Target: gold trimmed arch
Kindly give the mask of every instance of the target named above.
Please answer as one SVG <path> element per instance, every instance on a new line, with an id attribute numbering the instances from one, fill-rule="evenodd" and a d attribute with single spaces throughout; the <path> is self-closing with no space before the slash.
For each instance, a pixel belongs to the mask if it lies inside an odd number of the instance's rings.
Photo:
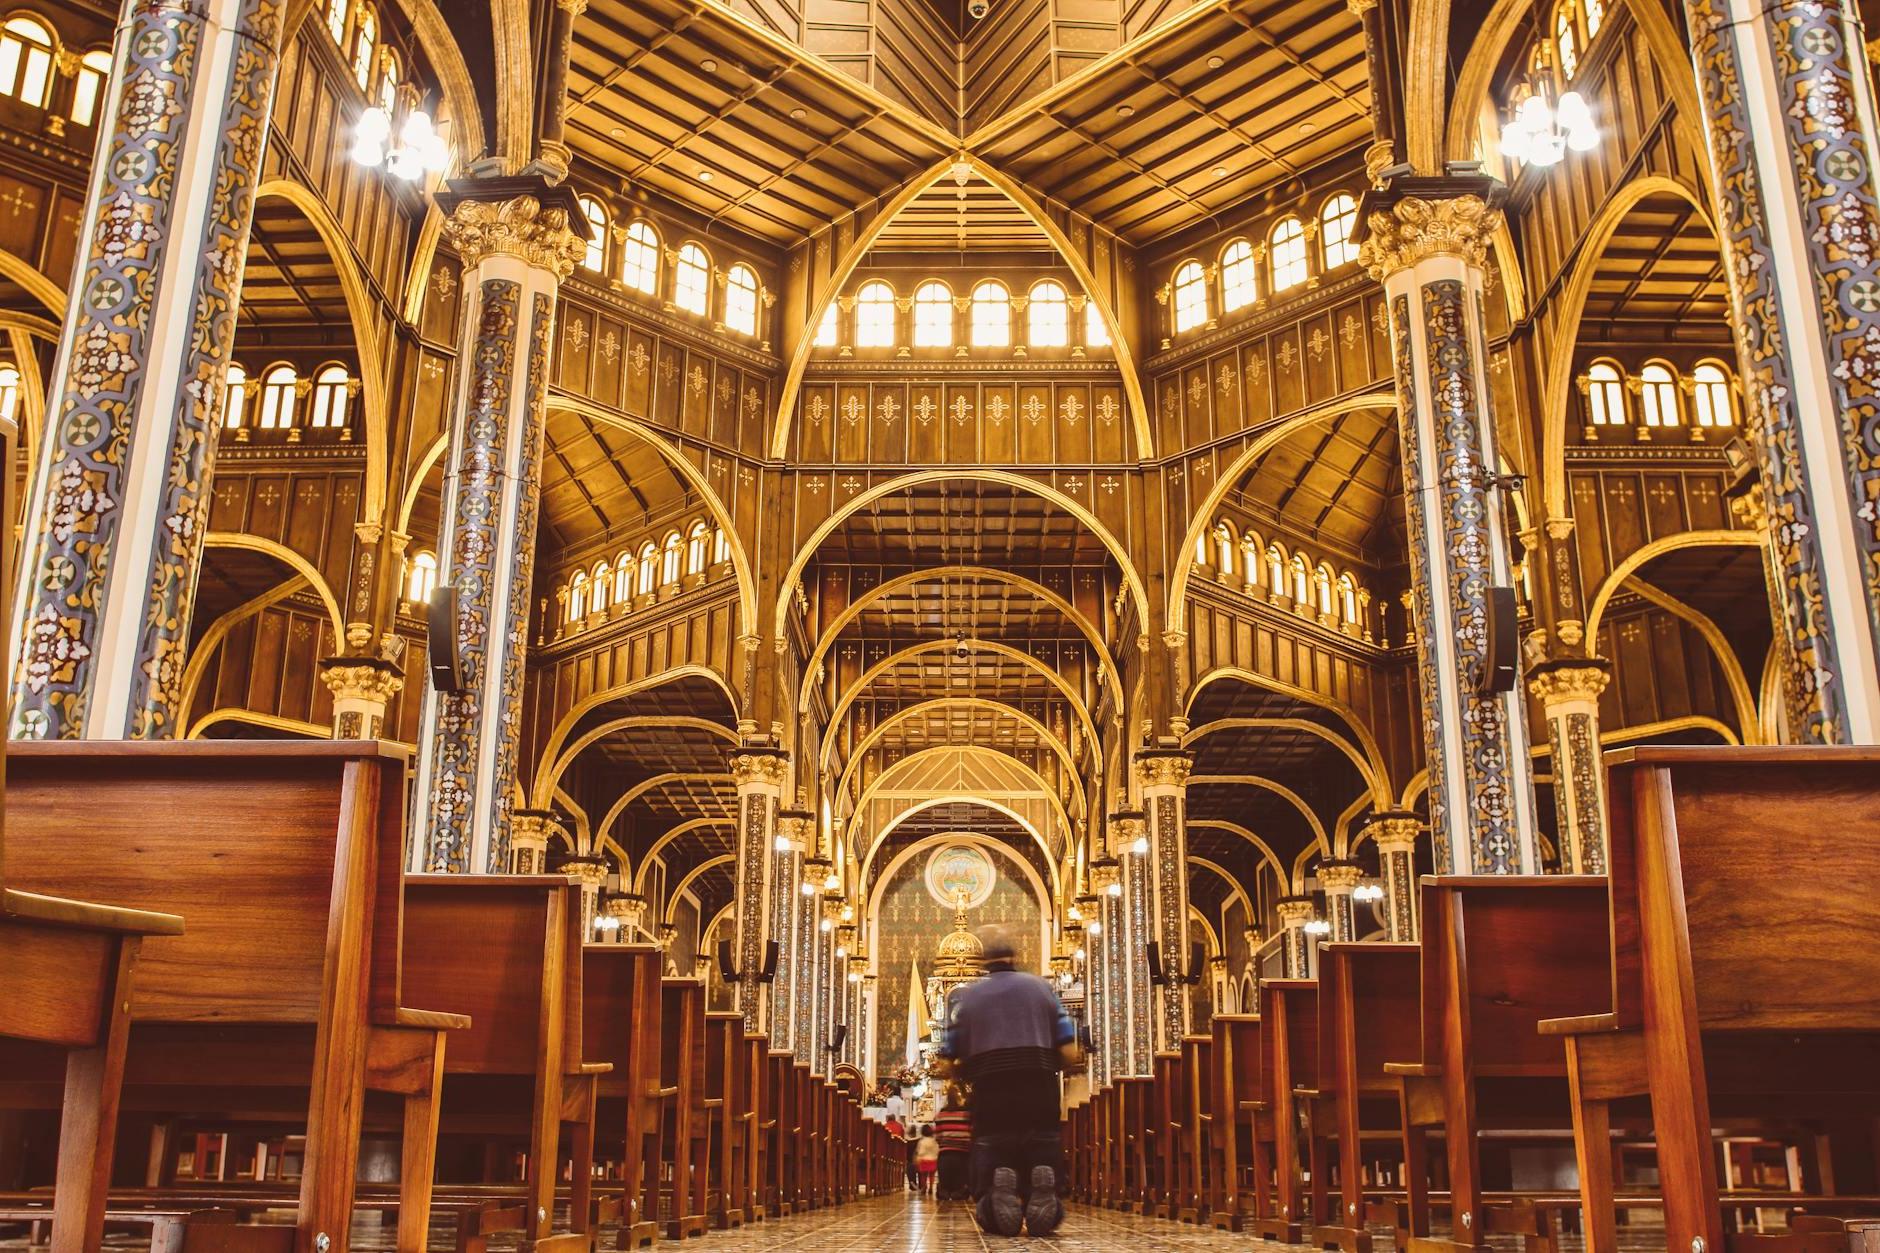
<path id="1" fill-rule="evenodd" d="M 1235 666 L 1222 666 L 1210 671 L 1198 678 L 1190 691 L 1186 707 L 1191 710 L 1198 695 L 1207 686 L 1218 681 L 1232 679 L 1322 708 L 1342 719 L 1370 762 L 1374 781 L 1387 796 L 1391 779 L 1379 746 L 1369 727 L 1351 706 L 1336 699 L 1284 681 Z"/>
<path id="2" fill-rule="evenodd" d="M 1759 547 L 1763 540 L 1755 532 L 1736 530 L 1698 530 L 1676 533 L 1648 543 L 1629 555 L 1615 566 L 1592 598 L 1584 629 L 1586 638 L 1591 639 L 1596 636 L 1607 606 L 1622 584 L 1655 558 L 1671 552 L 1689 548 L 1713 546 Z"/>
<path id="3" fill-rule="evenodd" d="M 298 210 L 315 230 L 333 265 L 346 306 L 360 364 L 361 401 L 366 439 L 366 471 L 359 523 L 366 526 L 382 524 L 389 487 L 390 416 L 385 381 L 380 368 L 386 359 L 381 350 L 376 318 L 377 304 L 346 233 L 322 199 L 309 187 L 290 179 L 277 177 L 264 182 L 255 192 L 255 205 L 270 199 L 280 199 Z"/>
<path id="4" fill-rule="evenodd" d="M 1730 692 L 1741 730 L 1739 740 L 1745 743 L 1756 743 L 1762 741 L 1757 702 L 1750 689 L 1741 662 L 1714 620 L 1700 611 L 1642 579 L 1632 579 L 1631 585 L 1645 599 L 1693 626 L 1712 649 Z M 1775 654 L 1777 649 L 1773 640 L 1770 653 Z"/>
<path id="5" fill-rule="evenodd" d="M 589 420 L 611 425 L 644 441 L 657 451 L 699 496 L 705 507 L 725 535 L 738 588 L 739 615 L 737 634 L 748 634 L 757 620 L 757 579 L 731 513 L 707 480 L 706 475 L 650 424 L 584 398 L 553 389 L 547 400 L 547 411 L 561 410 Z"/>
<path id="6" fill-rule="evenodd" d="M 63 287 L 18 255 L 0 248 L 0 278 L 16 283 L 29 295 L 41 304 L 56 318 L 63 319 L 66 313 L 67 293 Z M 56 341 L 59 335 L 56 325 L 52 336 Z"/>
<path id="7" fill-rule="evenodd" d="M 448 433 L 438 437 L 414 465 L 413 472 L 407 483 L 400 505 L 394 529 L 399 534 L 410 536 L 410 521 L 423 487 L 426 476 L 447 450 L 449 439 Z"/>
<path id="8" fill-rule="evenodd" d="M 1193 516 L 1176 555 L 1167 606 L 1169 630 L 1185 630 L 1185 598 L 1195 562 L 1196 542 L 1210 529 L 1223 501 L 1252 466 L 1283 441 L 1306 427 L 1349 413 L 1375 409 L 1397 412 L 1400 406 L 1394 390 L 1380 390 L 1335 400 L 1288 418 L 1262 433 L 1221 472 Z"/>
<path id="9" fill-rule="evenodd" d="M 1253 845 L 1261 854 L 1265 862 L 1271 865 L 1280 878 L 1289 882 L 1285 865 L 1268 843 L 1249 828 L 1237 823 L 1222 819 L 1191 819 L 1186 820 L 1189 826 L 1221 830 L 1240 837 Z"/>
<path id="10" fill-rule="evenodd" d="M 661 851 L 680 838 L 694 831 L 718 827 L 736 828 L 736 818 L 700 818 L 688 820 L 661 835 L 641 858 L 637 869 L 631 867 L 623 849 L 622 856 L 623 874 L 629 875 L 634 885 L 634 892 L 644 895 L 647 873 Z M 610 810 L 609 824 L 613 815 Z"/>
<path id="11" fill-rule="evenodd" d="M 1056 900 L 1060 885 L 1058 863 L 1052 857 L 1046 839 L 1028 819 L 1004 803 L 971 793 L 944 793 L 914 801 L 905 809 L 894 815 L 871 843 L 857 870 L 858 881 L 865 881 L 874 856 L 900 824 L 920 813 L 943 804 L 965 803 L 978 804 L 1008 817 L 1030 834 L 1041 850 L 1050 873 L 1048 900 Z"/>
<path id="12" fill-rule="evenodd" d="M 1213 721 L 1188 731 L 1182 738 L 1183 748 L 1189 747 L 1210 733 L 1227 730 L 1272 728 L 1301 731 L 1324 740 L 1340 750 L 1355 766 L 1366 783 L 1372 799 L 1381 807 L 1389 808 L 1390 800 L 1387 784 L 1376 774 L 1372 763 L 1345 737 L 1328 728 L 1305 719 L 1258 717 L 1230 717 Z"/>
<path id="13" fill-rule="evenodd" d="M 206 714 L 190 727 L 185 739 L 199 739 L 208 728 L 226 722 L 239 722 L 316 739 L 330 739 L 331 728 L 308 722 L 235 707 L 223 707 Z"/>
<path id="14" fill-rule="evenodd" d="M 308 585 L 304 574 L 296 573 L 284 581 L 222 614 L 205 631 L 202 637 L 190 651 L 183 679 L 182 692 L 177 708 L 186 711 L 192 707 L 199 685 L 224 638 L 234 625 L 287 598 Z"/>
<path id="15" fill-rule="evenodd" d="M 1313 833 L 1318 846 L 1326 857 L 1332 856 L 1332 841 L 1317 815 L 1296 792 L 1275 780 L 1259 775 L 1237 774 L 1195 774 L 1188 778 L 1189 787 L 1197 786 L 1231 784 L 1257 787 L 1272 792 L 1288 802 L 1304 817 Z"/>
<path id="16" fill-rule="evenodd" d="M 1211 860 L 1191 853 L 1187 859 L 1191 864 L 1200 866 L 1214 873 L 1230 886 L 1230 900 L 1238 900 L 1250 921 L 1256 918 L 1257 914 L 1245 889 L 1234 876 L 1221 866 Z"/>
<path id="17" fill-rule="evenodd" d="M 1109 550 L 1136 605 L 1141 624 L 1150 622 L 1147 589 L 1126 548 L 1086 506 L 1041 479 L 1008 471 L 976 466 L 931 468 L 898 475 L 856 494 L 825 518 L 798 549 L 780 581 L 780 589 L 773 613 L 774 637 L 782 638 L 790 602 L 799 576 L 820 546 L 841 524 L 876 501 L 903 490 L 930 482 L 966 479 L 1000 484 L 1030 493 L 1070 514 Z"/>
<path id="18" fill-rule="evenodd" d="M 656 674 L 592 693 L 576 703 L 562 716 L 545 742 L 541 754 L 541 760 L 554 761 L 560 756 L 563 742 L 585 714 L 608 701 L 624 699 L 683 678 L 700 677 L 707 679 L 723 692 L 735 717 L 738 710 L 737 701 L 724 677 L 711 668 L 697 665 L 685 665 L 667 669 Z"/>
<path id="19" fill-rule="evenodd" d="M 974 153 L 962 150 L 943 158 L 905 184 L 841 255 L 820 296 L 812 301 L 779 394 L 768 457 L 775 462 L 787 458 L 789 438 L 794 428 L 793 413 L 813 349 L 813 329 L 870 249 L 892 221 L 917 198 L 951 172 L 962 161 L 1019 208 L 1044 234 L 1090 300 L 1096 303 L 1108 331 L 1136 441 L 1136 457 L 1140 460 L 1153 456 L 1153 431 L 1130 344 L 1094 273 L 1059 226 L 1023 187 Z"/>
<path id="20" fill-rule="evenodd" d="M 1036 770 L 1004 751 L 980 745 L 935 745 L 918 751 L 897 761 L 865 788 L 853 808 L 842 817 L 836 836 L 837 846 L 853 853 L 854 827 L 878 793 L 900 783 L 902 774 L 931 757 L 946 753 L 963 753 L 970 757 L 991 757 L 1028 775 L 1037 781 L 1039 794 L 1045 798 L 1052 812 L 1064 829 L 1067 849 L 1074 835 L 1074 828 L 1062 802 Z M 1051 859 L 1051 850 L 1042 833 L 1033 829 L 1047 858 Z"/>
<path id="21" fill-rule="evenodd" d="M 960 707 L 1009 716 L 1039 737 L 1060 760 L 1073 784 L 1080 809 L 1086 807 L 1081 780 L 1077 776 L 1076 767 L 1067 747 L 1041 722 L 1009 703 L 989 697 L 973 695 L 951 695 L 918 701 L 898 710 L 866 734 L 851 753 L 838 779 L 835 794 L 839 797 L 843 796 L 856 768 L 879 739 L 891 728 L 912 717 L 944 707 Z M 826 765 L 830 742 L 825 741 L 822 760 Z M 942 745 L 937 747 L 955 748 L 984 746 Z"/>
<path id="22" fill-rule="evenodd" d="M 344 625 L 336 597 L 319 571 L 307 558 L 279 542 L 247 532 L 209 531 L 204 538 L 205 548 L 227 548 L 256 552 L 273 558 L 288 566 L 304 579 L 321 600 L 326 610 L 337 641 L 344 641 Z"/>
<path id="23" fill-rule="evenodd" d="M 629 804 L 652 791 L 673 783 L 700 782 L 732 782 L 732 776 L 727 772 L 665 772 L 650 777 L 631 787 L 611 805 L 597 830 L 603 834 L 611 832 L 613 822 Z"/>
<path id="24" fill-rule="evenodd" d="M 1003 857 L 1018 867 L 1037 899 L 1040 911 L 1040 958 L 1048 957 L 1050 952 L 1050 929 L 1055 913 L 1053 901 L 1035 867 L 1003 841 L 975 833 L 974 832 L 939 832 L 921 839 L 895 855 L 870 885 L 863 911 L 868 927 L 867 935 L 871 938 L 877 933 L 881 895 L 901 867 L 924 850 L 944 842 L 969 843 L 985 849 L 991 854 Z"/>
<path id="25" fill-rule="evenodd" d="M 705 860 L 690 870 L 674 885 L 669 888 L 662 913 L 663 921 L 670 923 L 673 919 L 673 908 L 690 885 L 706 872 L 721 865 L 735 863 L 735 854 L 721 854 Z"/>
<path id="26" fill-rule="evenodd" d="M 1542 465 L 1544 517 L 1568 519 L 1572 514 L 1566 490 L 1565 447 L 1573 389 L 1573 361 L 1582 320 L 1601 258 L 1628 213 L 1648 197 L 1657 194 L 1676 195 L 1691 204 L 1715 239 L 1715 227 L 1701 194 L 1680 180 L 1661 174 L 1646 174 L 1633 179 L 1612 191 L 1579 241 L 1578 254 L 1556 298 L 1560 303 L 1543 375 L 1543 458 Z"/>
<path id="27" fill-rule="evenodd" d="M 676 727 L 701 730 L 720 736 L 735 746 L 738 742 L 737 734 L 723 725 L 704 718 L 680 715 L 630 715 L 608 721 L 582 735 L 551 764 L 545 759 L 539 768 L 536 781 L 531 790 L 531 808 L 543 809 L 563 773 L 583 751 L 605 736 L 617 731 L 659 727 Z"/>

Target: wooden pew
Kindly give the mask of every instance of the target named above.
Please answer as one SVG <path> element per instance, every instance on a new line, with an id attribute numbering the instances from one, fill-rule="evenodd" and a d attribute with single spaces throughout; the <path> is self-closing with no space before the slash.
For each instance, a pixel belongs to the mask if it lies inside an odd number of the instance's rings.
<path id="1" fill-rule="evenodd" d="M 707 1212 L 712 1226 L 723 1228 L 742 1226 L 745 1215 L 742 1176 L 744 1166 L 743 1121 L 738 1112 L 738 1073 L 744 1050 L 744 1015 L 735 1011 L 711 1011 L 706 1017 L 705 1106 L 707 1148 Z"/>
<path id="2" fill-rule="evenodd" d="M 1182 1058 L 1180 1052 L 1159 1052 L 1152 1059 L 1151 1105 L 1146 1125 L 1150 1145 L 1147 1212 L 1154 1217 L 1173 1218 L 1179 1202 L 1177 1195 L 1181 1147 L 1186 1134 L 1181 1114 L 1181 1098 L 1186 1089 L 1181 1076 Z"/>
<path id="3" fill-rule="evenodd" d="M 1487 1236 L 1500 1232 L 1540 1238 L 1532 1206 L 1484 1205 L 1480 1133 L 1496 1125 L 1569 1134 L 1570 1118 L 1565 1065 L 1559 1045 L 1536 1032 L 1542 1019 L 1583 1016 L 1610 1006 L 1611 970 L 1604 877 L 1556 876 L 1439 876 L 1422 880 L 1421 1015 L 1417 1057 L 1387 1063 L 1386 1072 L 1404 1079 L 1406 1132 L 1439 1125 L 1444 1135 L 1452 1231 L 1449 1241 L 1428 1241 L 1429 1182 L 1421 1172 L 1405 1170 L 1411 1236 L 1434 1247 L 1487 1250 Z"/>
<path id="4" fill-rule="evenodd" d="M 1265 1107 L 1266 1088 L 1260 1018 L 1256 1015 L 1216 1014 L 1211 1021 L 1213 1105 L 1216 1114 L 1208 1134 L 1210 1194 L 1208 1204 L 1211 1222 L 1217 1228 L 1238 1231 L 1264 1209 L 1269 1159 L 1263 1147 L 1270 1137 L 1259 1124 L 1270 1124 L 1270 1114 Z M 1253 1186 L 1251 1193 L 1245 1186 L 1250 1178 Z"/>
<path id="5" fill-rule="evenodd" d="M 762 1034 L 744 1035 L 733 1087 L 738 1133 L 741 1138 L 742 1152 L 738 1184 L 740 1205 L 746 1222 L 761 1222 L 767 1213 L 763 1197 L 764 1162 L 764 1138 L 762 1130 L 764 1120 L 765 1072 L 769 1050 L 768 1036 Z"/>
<path id="6" fill-rule="evenodd" d="M 1152 1202 L 1150 1114 L 1154 1096 L 1154 1080 L 1148 1077 L 1132 1076 L 1117 1080 L 1119 1126 L 1120 1134 L 1118 1146 L 1122 1157 L 1119 1173 L 1120 1186 L 1117 1207 L 1126 1212 L 1147 1213 Z"/>
<path id="7" fill-rule="evenodd" d="M 704 982 L 696 979 L 667 978 L 662 981 L 661 1082 L 662 1149 L 667 1177 L 666 1238 L 682 1239 L 705 1234 L 708 1228 L 708 1133 L 705 1102 L 706 1020 Z"/>
<path id="8" fill-rule="evenodd" d="M 1319 949 L 1319 1095 L 1315 1115 L 1337 1143 L 1340 1187 L 1337 1207 L 1313 1233 L 1319 1248 L 1371 1253 L 1363 1173 L 1366 1132 L 1415 1138 L 1415 1145 L 1405 1150 L 1406 1169 L 1425 1170 L 1422 1130 L 1403 1130 L 1402 1101 L 1404 1081 L 1385 1072 L 1386 1063 L 1417 1055 L 1421 1025 L 1418 945 L 1374 942 L 1323 944 Z"/>
<path id="9" fill-rule="evenodd" d="M 1200 1223 L 1209 1221 L 1211 1214 L 1208 1173 L 1210 1165 L 1208 1146 L 1213 1123 L 1212 1040 L 1211 1035 L 1190 1035 L 1183 1039 L 1183 1112 L 1188 1132 L 1182 1145 L 1180 1180 L 1181 1200 L 1175 1216 L 1183 1222 Z"/>
<path id="10" fill-rule="evenodd" d="M 1271 1207 L 1260 1210 L 1254 1230 L 1261 1238 L 1292 1244 L 1301 1243 L 1303 1226 L 1315 1222 L 1323 1211 L 1325 1192 L 1324 1155 L 1315 1129 L 1302 1138 L 1300 1132 L 1301 1101 L 1309 1102 L 1318 1085 L 1318 984 L 1313 980 L 1277 979 L 1264 981 L 1260 986 L 1262 1067 L 1270 1122 L 1275 1184 Z M 1311 1193 L 1307 1192 L 1304 1181 L 1308 1153 L 1312 1166 Z"/>
<path id="11" fill-rule="evenodd" d="M 296 1223 L 301 1248 L 325 1234 L 336 1253 L 348 1247 L 366 1091 L 389 1092 L 402 1102 L 404 1192 L 399 1214 L 398 1248 L 421 1250 L 428 1220 L 437 1104 L 446 1033 L 469 1024 L 402 990 L 400 949 L 406 752 L 390 745 L 349 742 L 110 742 L 14 744 L 7 765 L 8 887 L 61 896 L 80 894 L 112 906 L 177 913 L 192 919 L 189 931 L 143 953 L 130 1003 L 124 1107 L 305 1121 L 306 1147 Z M 279 1231 L 241 1225 L 219 1235 L 228 1247 L 277 1240 Z M 83 857 L 74 857 L 74 797 L 83 797 Z M 4 1059 L 0 1074 L 30 1083 L 31 1070 Z"/>
<path id="12" fill-rule="evenodd" d="M 764 1203 L 770 1216 L 789 1216 L 795 1209 L 795 1183 L 798 1168 L 796 1108 L 793 1089 L 796 1062 L 792 1051 L 771 1051 L 765 1059 L 762 1133 L 765 1143 Z"/>
<path id="13" fill-rule="evenodd" d="M 1611 803 L 1610 893 L 1601 890 L 1597 922 L 1611 949 L 1593 945 L 1600 1004 L 1548 1014 L 1541 1030 L 1564 1041 L 1588 1248 L 1601 1253 L 1616 1246 L 1610 1130 L 1612 1101 L 1649 1093 L 1669 1247 L 1723 1250 L 1727 1239 L 1712 1129 L 1730 1119 L 1790 1121 L 1804 1117 L 1864 1120 L 1869 1133 L 1880 1110 L 1880 956 L 1872 938 L 1880 927 L 1880 847 L 1872 837 L 1880 788 L 1880 748 L 1640 747 L 1607 757 Z M 1787 1247 L 1802 1248 L 1820 1233 L 1799 1231 Z"/>
<path id="14" fill-rule="evenodd" d="M 583 1057 L 613 1066 L 599 1078 L 596 1118 L 598 1145 L 619 1146 L 622 1215 L 616 1246 L 625 1250 L 650 1244 L 657 1235 L 656 1217 L 661 1161 L 661 1117 L 660 1041 L 662 1028 L 661 951 L 651 944 L 587 944 L 583 951 Z"/>
<path id="15" fill-rule="evenodd" d="M 588 1060 L 584 1054 L 582 914 L 577 880 L 556 876 L 421 875 L 406 876 L 405 983 L 416 996 L 472 1018 L 446 1063 L 444 1128 L 492 1138 L 524 1137 L 527 1159 L 521 1198 L 525 1238 L 535 1249 L 584 1248 L 591 1242 L 591 1195 L 595 1110 L 599 1078 L 612 1070 L 609 1062 Z M 570 1233 L 551 1236 L 563 1130 L 569 1137 Z"/>

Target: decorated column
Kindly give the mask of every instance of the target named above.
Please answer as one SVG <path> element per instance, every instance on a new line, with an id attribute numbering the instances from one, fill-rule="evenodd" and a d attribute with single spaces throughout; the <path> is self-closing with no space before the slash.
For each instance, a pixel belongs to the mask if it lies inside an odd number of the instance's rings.
<path id="1" fill-rule="evenodd" d="M 551 810 L 518 809 L 512 813 L 511 848 L 511 863 L 509 869 L 516 874 L 539 874 L 547 872 L 547 850 L 553 838 L 562 833 L 559 817 Z"/>
<path id="2" fill-rule="evenodd" d="M 1417 917 L 1418 901 L 1415 850 L 1421 824 L 1414 812 L 1388 811 L 1375 815 L 1371 821 L 1372 837 L 1379 856 L 1386 914 L 1388 941 L 1398 943 L 1415 943 L 1419 934 Z"/>
<path id="3" fill-rule="evenodd" d="M 331 693 L 333 705 L 333 738 L 338 739 L 377 739 L 381 737 L 390 700 L 402 689 L 404 680 L 402 667 L 389 659 L 366 656 L 343 656 L 324 659 L 320 666 L 321 677 Z"/>
<path id="4" fill-rule="evenodd" d="M 1564 659 L 1541 662 L 1528 668 L 1528 686 L 1542 708 L 1551 747 L 1561 873 L 1604 875 L 1608 869 L 1604 767 L 1600 751 L 1598 701 L 1609 679 L 1610 665 L 1599 659 Z"/>
<path id="5" fill-rule="evenodd" d="M 1155 990 L 1150 983 L 1145 946 L 1156 939 L 1152 901 L 1150 848 L 1143 811 L 1127 811 L 1110 816 L 1114 842 L 1120 853 L 1122 892 L 1120 904 L 1124 996 L 1120 1005 L 1123 1038 L 1117 1074 L 1142 1078 L 1151 1075 L 1157 1020 Z"/>
<path id="6" fill-rule="evenodd" d="M 34 739 L 180 738 L 185 654 L 206 528 L 214 450 L 225 404 L 225 383 L 287 6 L 279 0 L 127 0 L 122 9 L 83 217 L 78 227 L 79 258 L 51 376 L 51 402 L 24 518 L 21 571 L 12 618 L 13 736 Z"/>
<path id="7" fill-rule="evenodd" d="M 596 939 L 595 922 L 600 913 L 600 894 L 609 873 L 605 858 L 593 855 L 583 855 L 565 859 L 561 865 L 561 872 L 579 880 L 581 895 L 581 928 L 579 933 L 585 943 Z"/>
<path id="8" fill-rule="evenodd" d="M 1149 936 L 1158 943 L 1163 969 L 1168 978 L 1161 987 L 1156 1047 L 1162 1051 L 1179 1051 L 1190 1022 L 1187 985 L 1178 977 L 1186 971 L 1189 921 L 1185 827 L 1185 787 L 1194 756 L 1180 750 L 1156 750 L 1138 754 L 1136 762 L 1150 845 L 1149 862 L 1154 920 Z"/>
<path id="9" fill-rule="evenodd" d="M 1485 201 L 1491 179 L 1400 180 L 1367 219 L 1366 262 L 1387 293 L 1397 380 L 1420 696 L 1430 812 L 1438 871 L 1459 874 L 1539 874 L 1540 868 L 1523 700 L 1518 691 L 1481 694 L 1477 686 L 1487 660 L 1489 589 L 1513 583 L 1497 470 L 1496 435 L 1485 368 L 1482 297 L 1484 252 L 1498 216 Z"/>
<path id="10" fill-rule="evenodd" d="M 831 1047 L 845 987 L 845 961 L 836 957 L 837 939 L 835 932 L 840 920 L 843 898 L 836 891 L 825 891 L 819 896 L 821 913 L 816 950 L 819 995 L 815 1012 L 814 1037 L 816 1046 L 811 1061 L 811 1073 L 825 1077 L 832 1075 L 834 1058 Z"/>
<path id="11" fill-rule="evenodd" d="M 795 886 L 797 964 L 795 974 L 793 1047 L 797 1061 L 807 1064 L 813 1060 L 815 1044 L 815 1011 L 819 988 L 819 967 L 816 956 L 819 939 L 819 896 L 821 873 L 816 866 L 828 867 L 828 862 L 806 855 L 799 866 L 799 878 Z"/>
<path id="12" fill-rule="evenodd" d="M 1107 1086 L 1123 1071 L 1125 1038 L 1127 1034 L 1126 967 L 1124 940 L 1122 866 L 1114 855 L 1107 855 L 1092 862 L 1089 869 L 1091 887 L 1098 897 L 1097 917 L 1102 931 L 1095 938 L 1092 968 L 1102 970 L 1102 995 L 1090 1017 L 1096 1046 L 1093 1062 L 1098 1086 Z"/>
<path id="13" fill-rule="evenodd" d="M 1315 918 L 1315 902 L 1310 896 L 1285 897 L 1275 903 L 1282 929 L 1283 977 L 1294 979 L 1311 978 L 1311 940 L 1307 927 Z"/>
<path id="14" fill-rule="evenodd" d="M 1863 28 L 1853 5 L 1809 0 L 1685 0 L 1708 143 L 1719 232 L 1723 240 L 1749 438 L 1760 466 L 1785 650 L 1788 738 L 1815 743 L 1880 743 L 1880 430 L 1880 188 L 1875 167 L 1875 110 Z"/>
<path id="15" fill-rule="evenodd" d="M 451 589 L 455 608 L 455 646 L 463 687 L 453 694 L 427 689 L 421 723 L 416 794 L 423 808 L 423 839 L 414 849 L 415 868 L 441 872 L 500 873 L 509 867 L 530 606 L 551 334 L 560 282 L 583 254 L 583 240 L 570 223 L 582 221 L 572 192 L 527 179 L 460 180 L 438 197 L 446 239 L 464 263 L 463 310 L 458 329 L 459 371 L 442 494 L 439 586 Z"/>
<path id="16" fill-rule="evenodd" d="M 743 745 L 731 755 L 730 768 L 737 789 L 739 821 L 734 861 L 733 952 L 737 970 L 737 1006 L 744 1018 L 746 1032 L 766 1031 L 767 1016 L 760 977 L 770 934 L 778 807 L 788 774 L 788 757 L 782 750 L 762 745 Z"/>
<path id="17" fill-rule="evenodd" d="M 771 937 L 779 943 L 778 969 L 771 985 L 771 1010 L 768 1026 L 769 1048 L 774 1051 L 794 1050 L 797 1021 L 797 1001 L 802 992 L 800 978 L 803 968 L 798 931 L 802 916 L 800 885 L 804 855 L 814 838 L 814 816 L 806 810 L 779 810 L 777 817 L 777 835 L 771 874 Z"/>
<path id="18" fill-rule="evenodd" d="M 1356 906 L 1353 894 L 1363 878 L 1362 866 L 1352 861 L 1328 861 L 1320 865 L 1317 878 L 1326 900 L 1326 918 L 1330 925 L 1329 940 L 1337 942 L 1349 942 L 1357 939 Z"/>

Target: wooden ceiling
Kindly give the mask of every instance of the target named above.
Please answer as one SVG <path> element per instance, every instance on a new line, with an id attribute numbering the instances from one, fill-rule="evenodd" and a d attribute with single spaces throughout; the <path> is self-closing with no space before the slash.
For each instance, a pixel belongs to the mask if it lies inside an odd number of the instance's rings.
<path id="1" fill-rule="evenodd" d="M 1683 197 L 1661 193 L 1646 197 L 1627 213 L 1597 262 L 1579 336 L 1582 341 L 1622 344 L 1644 331 L 1661 341 L 1667 337 L 1729 344 L 1728 293 L 1719 243 L 1698 209 Z"/>
<path id="2" fill-rule="evenodd" d="M 348 343 L 352 342 L 345 297 L 332 256 L 312 224 L 298 208 L 278 197 L 264 197 L 256 202 L 241 291 L 239 317 L 243 327 L 266 330 L 310 326 L 344 331 Z"/>
<path id="3" fill-rule="evenodd" d="M 1271 518 L 1351 552 L 1402 551 L 1402 481 L 1395 412 L 1381 409 L 1350 412 L 1305 428 L 1281 441 L 1245 475 L 1228 496 L 1226 513 L 1243 527 Z"/>
<path id="4" fill-rule="evenodd" d="M 905 566 L 913 570 L 952 565 L 989 566 L 1035 572 L 1042 566 L 1100 566 L 1109 560 L 1109 551 L 1085 524 L 1037 495 L 994 482 L 972 479 L 933 480 L 883 497 L 846 519 L 817 549 L 817 560 L 850 565 Z"/>
<path id="5" fill-rule="evenodd" d="M 947 175 L 923 190 L 886 224 L 874 246 L 877 250 L 943 253 L 949 250 L 1053 251 L 1047 234 L 1017 203 L 964 162 Z"/>
<path id="6" fill-rule="evenodd" d="M 674 520 L 699 505 L 688 484 L 670 462 L 651 445 L 622 430 L 564 410 L 552 410 L 547 417 L 541 496 L 542 552 L 573 552 L 607 535 Z"/>

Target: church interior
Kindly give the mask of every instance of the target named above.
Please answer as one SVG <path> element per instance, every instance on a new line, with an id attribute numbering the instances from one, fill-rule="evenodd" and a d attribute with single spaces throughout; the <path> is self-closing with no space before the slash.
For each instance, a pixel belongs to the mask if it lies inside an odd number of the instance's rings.
<path id="1" fill-rule="evenodd" d="M 910 1195 L 886 1102 L 924 1122 L 946 1101 L 949 994 L 985 971 L 979 928 L 1000 923 L 1076 1024 L 1082 1061 L 1062 1076 L 1064 1249 L 1807 1253 L 1880 1248 L 1880 139 L 1864 0 L 14 0 L 0 16 L 0 553 L 9 681 L 0 836 L 0 1249 L 369 1250 L 982 1247 L 968 1206 Z"/>

